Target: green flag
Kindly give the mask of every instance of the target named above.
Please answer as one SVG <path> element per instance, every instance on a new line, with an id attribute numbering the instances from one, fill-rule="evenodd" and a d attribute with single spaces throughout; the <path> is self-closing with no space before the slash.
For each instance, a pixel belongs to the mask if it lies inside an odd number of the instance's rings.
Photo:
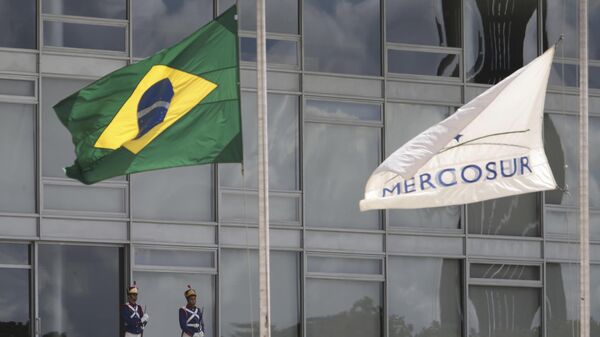
<path id="1" fill-rule="evenodd" d="M 66 169 L 67 176 L 88 184 L 124 174 L 180 166 L 211 163 L 242 162 L 242 149 L 236 9 L 235 5 L 220 16 L 177 44 L 135 64 L 117 70 L 58 103 L 54 108 L 58 117 L 71 133 L 77 157 L 74 164 Z"/>

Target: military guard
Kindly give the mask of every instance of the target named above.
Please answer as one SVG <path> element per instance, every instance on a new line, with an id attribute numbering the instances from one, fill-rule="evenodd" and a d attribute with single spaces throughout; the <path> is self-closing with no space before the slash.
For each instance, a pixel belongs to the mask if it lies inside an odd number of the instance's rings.
<path id="1" fill-rule="evenodd" d="M 187 302 L 186 306 L 179 309 L 179 320 L 181 331 L 181 337 L 204 337 L 204 332 L 203 313 L 200 309 L 196 307 L 196 292 L 189 284 L 187 289 L 184 293 Z"/>
<path id="2" fill-rule="evenodd" d="M 138 289 L 134 280 L 133 286 L 128 287 L 128 302 L 121 306 L 121 318 L 125 333 L 124 337 L 139 337 L 143 336 L 143 331 L 148 322 L 149 316 L 143 312 L 141 306 L 137 304 Z"/>

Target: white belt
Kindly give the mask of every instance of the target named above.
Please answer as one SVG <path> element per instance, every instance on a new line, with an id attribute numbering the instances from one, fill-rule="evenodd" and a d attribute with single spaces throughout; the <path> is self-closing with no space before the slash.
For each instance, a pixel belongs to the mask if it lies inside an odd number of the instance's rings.
<path id="1" fill-rule="evenodd" d="M 141 337 L 141 334 L 134 334 L 127 332 L 125 333 L 125 337 Z"/>

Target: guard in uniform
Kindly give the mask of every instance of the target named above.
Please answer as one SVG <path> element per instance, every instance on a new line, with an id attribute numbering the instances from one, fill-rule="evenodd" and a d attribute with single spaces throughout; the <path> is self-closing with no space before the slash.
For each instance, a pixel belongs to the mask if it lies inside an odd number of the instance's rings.
<path id="1" fill-rule="evenodd" d="M 138 289 L 134 280 L 134 284 L 128 288 L 128 302 L 121 306 L 121 319 L 125 333 L 124 337 L 139 337 L 143 336 L 143 331 L 148 322 L 149 316 L 143 312 L 141 306 L 137 304 Z"/>
<path id="2" fill-rule="evenodd" d="M 187 305 L 179 309 L 179 320 L 181 331 L 181 337 L 204 337 L 204 332 L 203 313 L 200 309 L 196 307 L 196 292 L 189 284 L 188 287 L 184 294 L 187 301 Z"/>

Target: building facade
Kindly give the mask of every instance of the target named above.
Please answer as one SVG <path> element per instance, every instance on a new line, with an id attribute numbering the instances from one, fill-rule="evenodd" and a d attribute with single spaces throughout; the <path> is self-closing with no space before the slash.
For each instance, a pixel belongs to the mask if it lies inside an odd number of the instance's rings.
<path id="1" fill-rule="evenodd" d="M 272 334 L 276 337 L 578 337 L 578 38 L 577 0 L 267 0 L 267 29 L 270 181 Z M 234 0 L 0 0 L 0 337 L 103 337 L 119 335 L 118 305 L 125 301 L 126 286 L 135 279 L 140 289 L 139 301 L 151 318 L 144 337 L 179 335 L 177 309 L 185 303 L 183 292 L 189 283 L 199 292 L 198 305 L 204 308 L 207 337 L 250 337 L 258 334 L 257 174 L 254 0 L 239 0 L 244 152 L 244 172 L 235 164 L 184 167 L 120 177 L 90 186 L 65 178 L 62 168 L 72 163 L 74 154 L 70 136 L 51 109 L 58 101 L 104 75 L 173 44 L 232 5 Z M 566 37 L 557 50 L 546 101 L 544 124 L 546 150 L 560 190 L 516 196 L 469 205 L 432 209 L 359 212 L 358 207 L 368 175 L 397 147 L 546 50 L 562 33 Z M 590 223 L 592 336 L 600 336 L 600 169 L 600 90 L 600 13 L 600 0 L 590 0 Z"/>

